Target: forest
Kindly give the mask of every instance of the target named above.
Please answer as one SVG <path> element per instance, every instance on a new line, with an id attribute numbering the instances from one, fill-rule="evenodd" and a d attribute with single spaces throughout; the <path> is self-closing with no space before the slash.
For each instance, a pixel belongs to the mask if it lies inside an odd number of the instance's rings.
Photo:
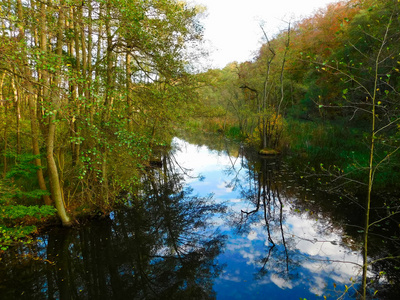
<path id="1" fill-rule="evenodd" d="M 373 151 L 375 161 L 379 166 L 375 183 L 383 189 L 397 185 L 399 172 L 397 155 L 399 132 L 399 56 L 398 3 L 394 1 L 346 1 L 331 4 L 311 17 L 297 22 L 287 23 L 287 29 L 274 37 L 265 36 L 265 42 L 254 61 L 241 63 L 233 62 L 221 70 L 210 70 L 203 74 L 208 85 L 201 92 L 202 101 L 214 114 L 209 130 L 224 131 L 229 136 L 243 138 L 257 147 L 283 151 L 288 150 L 300 157 L 307 157 L 318 165 L 322 163 L 338 167 L 329 171 L 349 174 L 355 179 L 362 179 L 368 170 L 371 142 L 375 143 Z M 198 120 L 192 125 L 202 126 Z"/>
<path id="2" fill-rule="evenodd" d="M 286 20 L 286 29 L 271 37 L 260 25 L 260 36 L 264 41 L 253 60 L 241 63 L 233 62 L 222 69 L 210 69 L 201 73 L 193 67 L 196 60 L 206 55 L 202 49 L 203 29 L 201 21 L 206 8 L 172 0 L 108 0 L 88 1 L 66 0 L 4 0 L 0 5 L 0 200 L 0 247 L 3 252 L 21 240 L 29 243 L 42 224 L 73 226 L 78 218 L 108 213 L 118 205 L 124 205 L 121 194 L 138 195 L 143 188 L 142 179 L 161 159 L 163 151 L 168 150 L 172 139 L 182 130 L 194 132 L 214 132 L 246 143 L 268 155 L 284 154 L 296 166 L 302 179 L 317 183 L 321 189 L 365 202 L 364 259 L 367 255 L 368 231 L 371 225 L 369 210 L 375 194 L 386 197 L 387 215 L 381 219 L 393 218 L 399 213 L 400 137 L 400 5 L 397 0 L 346 0 L 333 3 L 302 20 Z"/>
<path id="3" fill-rule="evenodd" d="M 2 230 L 8 231 L 7 223 L 23 219 L 25 214 L 31 219 L 40 218 L 54 213 L 53 206 L 64 225 L 72 225 L 69 212 L 87 210 L 105 211 L 118 201 L 118 195 L 121 191 L 132 192 L 139 186 L 141 176 L 152 159 L 157 159 L 157 152 L 169 143 L 172 126 L 177 126 L 182 118 L 182 112 L 193 110 L 194 86 L 193 76 L 188 72 L 189 49 L 201 39 L 202 28 L 198 21 L 199 8 L 189 8 L 184 2 L 170 1 L 27 1 L 3 1 L 0 9 L 1 17 L 0 67 L 1 73 L 1 135 L 2 177 L 1 182 Z M 6 234 L 9 238 L 27 232 L 20 229 Z M 2 240 L 2 244 L 7 244 L 8 240 Z"/>
<path id="4" fill-rule="evenodd" d="M 209 70 L 201 75 L 206 83 L 200 94 L 205 107 L 210 107 L 206 126 L 198 119 L 193 119 L 193 127 L 207 126 L 208 130 L 223 132 L 228 136 L 245 140 L 267 154 L 290 153 L 302 171 L 306 167 L 309 176 L 315 175 L 322 184 L 327 184 L 325 177 L 335 181 L 335 185 L 328 188 L 345 194 L 370 193 L 373 185 L 376 192 L 383 193 L 398 189 L 399 167 L 399 134 L 400 122 L 399 108 L 400 60 L 399 5 L 397 1 L 345 1 L 331 4 L 311 17 L 297 22 L 287 22 L 287 30 L 269 38 L 264 31 L 265 42 L 253 61 L 241 63 L 232 62 L 223 69 Z"/>

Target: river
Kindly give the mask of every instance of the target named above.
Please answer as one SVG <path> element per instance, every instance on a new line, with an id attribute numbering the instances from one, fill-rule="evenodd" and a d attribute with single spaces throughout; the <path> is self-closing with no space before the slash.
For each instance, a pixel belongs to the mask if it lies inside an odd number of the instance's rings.
<path id="1" fill-rule="evenodd" d="M 326 194 L 307 184 L 279 158 L 261 158 L 242 145 L 219 139 L 217 146 L 213 147 L 188 142 L 174 137 L 172 153 L 162 156 L 158 165 L 151 169 L 143 180 L 143 189 L 136 194 L 123 196 L 128 207 L 116 210 L 106 217 L 97 219 L 74 228 L 55 228 L 38 237 L 35 244 L 10 250 L 2 258 L 0 265 L 0 299 L 309 299 L 355 299 L 360 281 L 362 260 L 361 251 L 362 231 L 355 225 L 362 223 L 359 205 L 354 203 L 344 205 L 342 197 Z M 389 272 L 384 265 L 379 269 L 371 268 L 370 274 L 381 287 L 392 286 Z M 392 293 L 387 293 L 385 297 L 389 299 Z M 375 287 L 371 286 L 371 294 Z"/>

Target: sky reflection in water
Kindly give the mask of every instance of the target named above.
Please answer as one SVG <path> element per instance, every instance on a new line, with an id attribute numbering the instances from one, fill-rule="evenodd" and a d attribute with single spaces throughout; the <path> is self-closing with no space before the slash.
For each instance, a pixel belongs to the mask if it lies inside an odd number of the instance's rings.
<path id="1" fill-rule="evenodd" d="M 215 218 L 215 226 L 219 226 L 221 232 L 228 235 L 225 251 L 218 258 L 220 264 L 226 264 L 222 273 L 216 280 L 214 286 L 218 299 L 297 299 L 301 298 L 314 299 L 316 295 L 336 298 L 342 294 L 346 285 L 351 286 L 351 277 L 354 281 L 360 273 L 360 267 L 356 264 L 362 264 L 362 258 L 359 252 L 354 251 L 349 247 L 356 248 L 351 239 L 343 240 L 341 228 L 333 225 L 330 220 L 311 212 L 303 212 L 295 209 L 296 198 L 289 191 L 285 191 L 285 179 L 279 189 L 273 193 L 273 198 L 279 193 L 282 204 L 282 224 L 273 216 L 279 216 L 276 199 L 271 199 L 272 212 L 267 209 L 271 243 L 268 238 L 267 228 L 263 209 L 252 215 L 239 227 L 240 216 L 247 216 L 240 211 L 250 212 L 255 209 L 255 203 L 243 198 L 246 193 L 254 193 L 247 166 L 247 161 L 243 158 L 232 157 L 217 151 L 211 151 L 207 147 L 190 144 L 175 137 L 174 144 L 178 149 L 174 156 L 179 165 L 189 169 L 186 182 L 193 189 L 193 193 L 203 197 L 212 193 L 216 202 L 227 202 L 231 212 L 228 218 Z M 354 289 L 350 287 L 350 291 L 345 298 L 354 297 Z M 266 259 L 271 248 L 271 256 Z"/>
<path id="2" fill-rule="evenodd" d="M 36 244 L 16 247 L 5 253 L 0 262 L 0 299 L 215 299 L 324 299 L 336 299 L 343 293 L 345 285 L 351 286 L 350 278 L 357 279 L 362 258 L 354 249 L 361 249 L 350 237 L 343 235 L 343 228 L 331 220 L 335 215 L 323 210 L 319 202 L 332 200 L 319 198 L 294 181 L 293 176 L 277 161 L 250 157 L 239 145 L 226 145 L 231 154 L 211 150 L 203 146 L 197 146 L 176 138 L 174 142 L 178 149 L 170 155 L 160 156 L 163 167 L 150 169 L 147 180 L 143 180 L 143 188 L 141 197 L 128 197 L 129 206 L 75 228 L 53 228 L 39 237 Z M 351 287 L 345 298 L 349 299 L 355 295 Z"/>

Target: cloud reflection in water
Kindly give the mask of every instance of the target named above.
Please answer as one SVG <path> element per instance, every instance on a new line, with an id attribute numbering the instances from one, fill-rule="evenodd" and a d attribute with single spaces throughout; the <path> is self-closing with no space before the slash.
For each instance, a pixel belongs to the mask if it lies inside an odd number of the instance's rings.
<path id="1" fill-rule="evenodd" d="M 199 147 L 188 143 L 183 140 L 175 138 L 174 143 L 179 149 L 176 156 L 179 164 L 193 170 L 189 173 L 193 176 L 200 174 L 204 177 L 201 182 L 192 177 L 186 179 L 187 183 L 194 190 L 194 194 L 202 196 L 212 193 L 217 202 L 228 201 L 231 215 L 222 222 L 217 222 L 221 231 L 229 236 L 224 253 L 219 256 L 219 261 L 227 264 L 224 271 L 216 281 L 214 287 L 219 299 L 229 299 L 238 295 L 252 299 L 263 299 L 267 294 L 269 299 L 275 299 L 307 297 L 314 295 L 338 296 L 333 286 L 335 282 L 338 291 L 351 284 L 350 278 L 355 279 L 360 273 L 361 255 L 350 248 L 343 240 L 340 226 L 334 224 L 327 218 L 296 210 L 295 205 L 299 200 L 294 197 L 289 189 L 285 191 L 285 185 L 291 187 L 294 183 L 285 183 L 285 176 L 278 176 L 282 184 L 277 184 L 264 178 L 266 184 L 260 194 L 265 196 L 266 188 L 271 194 L 268 199 L 270 206 L 264 209 L 262 202 L 258 211 L 247 215 L 243 224 L 237 224 L 242 211 L 247 212 L 255 211 L 257 194 L 256 189 L 262 186 L 258 184 L 269 171 L 254 168 L 255 163 L 247 161 L 245 157 L 231 157 L 221 152 L 211 151 L 205 146 Z M 280 221 L 279 205 L 277 194 L 282 204 L 282 213 Z M 270 236 L 268 236 L 266 227 L 270 227 Z M 271 256 L 265 257 L 271 249 Z M 279 168 L 270 172 L 279 172 Z M 267 216 L 267 225 L 263 213 Z"/>

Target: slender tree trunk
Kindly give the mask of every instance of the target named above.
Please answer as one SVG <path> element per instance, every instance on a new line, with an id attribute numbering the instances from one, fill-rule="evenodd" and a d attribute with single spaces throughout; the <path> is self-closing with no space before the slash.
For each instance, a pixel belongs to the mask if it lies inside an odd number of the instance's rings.
<path id="1" fill-rule="evenodd" d="M 375 78 L 373 95 L 372 100 L 372 115 L 371 132 L 370 149 L 369 164 L 368 185 L 366 207 L 364 232 L 363 255 L 363 267 L 362 290 L 363 294 L 362 299 L 366 299 L 367 282 L 368 262 L 368 242 L 369 226 L 370 212 L 371 202 L 371 198 L 374 176 L 373 172 L 375 144 L 375 137 L 376 115 L 376 95 L 378 76 L 379 59 L 380 55 L 379 54 L 375 62 Z"/>
<path id="2" fill-rule="evenodd" d="M 380 76 L 379 73 L 379 66 L 381 62 L 381 55 L 383 50 L 386 45 L 389 29 L 391 25 L 392 21 L 392 15 L 387 26 L 385 34 L 382 39 L 380 48 L 375 59 L 374 78 L 374 85 L 371 99 L 372 103 L 372 107 L 371 132 L 370 149 L 369 162 L 368 172 L 369 170 L 368 179 L 368 186 L 366 204 L 365 222 L 364 229 L 363 261 L 362 295 L 362 299 L 366 299 L 367 286 L 368 258 L 368 237 L 370 225 L 370 218 L 371 200 L 375 169 L 374 164 L 375 155 L 376 123 L 377 118 L 376 113 L 378 82 Z"/>
<path id="3" fill-rule="evenodd" d="M 112 38 L 110 20 L 111 16 L 110 7 L 110 1 L 107 1 L 106 8 L 105 25 L 106 29 L 107 41 L 107 53 L 106 58 L 107 62 L 106 79 L 106 89 L 104 105 L 105 107 L 105 119 L 108 119 L 112 108 L 112 87 L 113 85 L 112 78 L 113 65 Z"/>
<path id="4" fill-rule="evenodd" d="M 66 212 L 63 200 L 62 191 L 58 170 L 54 157 L 54 149 L 56 129 L 56 123 L 57 113 L 60 107 L 62 96 L 60 87 L 61 63 L 63 34 L 64 16 L 64 5 L 63 1 L 60 1 L 57 29 L 57 41 L 56 45 L 57 65 L 57 71 L 53 80 L 55 92 L 52 95 L 52 111 L 49 120 L 47 142 L 47 155 L 48 169 L 50 181 L 52 196 L 60 218 L 64 226 L 71 226 L 71 221 Z"/>
<path id="5" fill-rule="evenodd" d="M 1 77 L 0 86 L 0 107 L 6 106 L 6 101 L 3 97 L 3 91 L 4 79 L 6 74 L 7 73 L 3 72 Z"/>
<path id="6" fill-rule="evenodd" d="M 17 155 L 19 155 L 21 150 L 20 135 L 20 120 L 21 116 L 20 107 L 20 98 L 19 100 L 20 95 L 17 90 L 14 77 L 12 77 L 11 82 L 11 84 L 13 89 L 13 93 L 15 105 L 15 110 L 16 128 L 16 132 L 17 146 L 16 151 Z"/>
<path id="7" fill-rule="evenodd" d="M 85 100 L 88 100 L 88 93 L 87 72 L 87 46 L 85 34 L 84 28 L 85 29 L 83 18 L 82 7 L 80 7 L 79 11 L 80 29 L 81 45 L 81 49 L 82 55 L 81 53 L 82 59 L 82 76 L 84 80 L 83 87 L 83 93 L 87 99 Z"/>
<path id="8" fill-rule="evenodd" d="M 369 177 L 367 197 L 366 205 L 365 224 L 363 250 L 363 267 L 362 290 L 363 295 L 361 299 L 366 299 L 367 282 L 368 262 L 368 244 L 369 224 L 370 214 L 371 198 L 373 182 L 373 173 L 374 151 L 374 137 L 371 138 L 371 146 L 369 162 Z M 373 117 L 373 133 L 375 130 L 375 117 Z M 374 105 L 373 111 L 375 111 L 375 105 Z"/>
<path id="9" fill-rule="evenodd" d="M 74 42 L 75 46 L 75 50 L 76 70 L 76 76 L 80 76 L 78 74 L 80 73 L 81 69 L 80 45 L 79 39 L 80 35 L 79 26 L 78 28 L 79 16 L 77 10 L 79 9 L 75 7 L 73 9 L 73 19 L 74 37 L 75 41 Z M 82 93 L 82 84 L 78 84 L 78 93 L 77 97 L 79 98 L 79 97 Z"/>
<path id="10" fill-rule="evenodd" d="M 83 79 L 83 83 L 81 96 L 84 96 L 84 106 L 88 103 L 90 97 L 89 94 L 88 76 L 87 71 L 87 62 L 88 56 L 87 51 L 86 38 L 84 28 L 85 30 L 85 23 L 83 17 L 82 9 L 82 5 L 79 9 L 79 15 L 78 13 L 79 21 L 81 49 L 82 67 L 81 73 Z M 81 121 L 79 117 L 78 117 L 75 124 L 76 135 L 79 137 L 81 134 L 80 125 Z M 80 151 L 80 142 L 76 146 L 76 151 L 75 155 L 77 164 L 79 163 Z M 82 111 L 87 111 L 86 106 L 81 109 L 81 103 L 79 103 L 78 110 L 78 114 L 81 115 Z"/>
<path id="11" fill-rule="evenodd" d="M 285 46 L 285 49 L 282 62 L 280 76 L 280 84 L 281 96 L 279 104 L 277 109 L 276 118 L 277 119 L 280 113 L 281 106 L 283 102 L 284 98 L 284 86 L 283 82 L 284 76 L 284 69 L 286 61 L 286 57 L 289 49 L 290 43 L 291 25 L 289 22 L 287 32 L 287 38 Z"/>
<path id="12" fill-rule="evenodd" d="M 8 145 L 8 137 L 7 130 L 8 126 L 6 126 L 6 122 L 8 113 L 8 105 L 6 101 L 3 97 L 3 85 L 5 74 L 4 72 L 3 74 L 0 89 L 1 96 L 0 97 L 0 101 L 4 102 L 4 114 L 5 118 L 4 123 L 4 130 L 3 137 L 4 141 L 3 156 L 3 178 L 5 178 L 7 171 L 7 156 L 6 156 Z"/>
<path id="13" fill-rule="evenodd" d="M 103 199 L 106 205 L 109 201 L 109 192 L 108 173 L 108 162 L 107 160 L 108 152 L 106 147 L 104 147 L 103 152 L 102 172 L 102 189 Z"/>
<path id="14" fill-rule="evenodd" d="M 30 116 L 31 125 L 32 145 L 33 153 L 36 157 L 34 161 L 37 168 L 37 175 L 39 186 L 42 191 L 47 191 L 46 183 L 43 175 L 42 164 L 40 157 L 39 139 L 39 132 L 37 118 L 36 113 L 36 109 L 32 94 L 28 96 Z M 43 195 L 43 200 L 46 205 L 51 205 L 52 203 L 51 198 L 47 195 Z M 32 90 L 31 86 L 29 89 Z"/>
<path id="15" fill-rule="evenodd" d="M 69 102 L 72 107 L 77 98 L 77 93 L 76 78 L 70 78 L 69 83 Z M 74 20 L 74 16 L 73 7 L 69 7 L 69 17 L 66 22 L 66 26 L 70 31 L 75 33 L 74 26 L 76 22 L 71 22 L 68 20 Z M 71 57 L 75 57 L 75 38 L 69 38 L 67 47 L 69 56 Z M 73 140 L 70 144 L 72 155 L 72 166 L 76 166 L 76 158 L 75 154 L 76 144 Z M 69 126 L 70 136 L 75 138 L 75 118 L 71 118 Z M 75 70 L 75 76 L 77 76 L 78 72 L 76 67 L 71 66 L 71 70 Z"/>
<path id="16" fill-rule="evenodd" d="M 24 70 L 23 70 L 25 78 L 24 86 L 25 86 L 28 92 L 27 96 L 28 100 L 29 112 L 31 128 L 31 132 L 32 152 L 36 157 L 34 160 L 35 166 L 38 168 L 36 172 L 39 186 L 42 191 L 47 191 L 46 183 L 43 175 L 42 164 L 40 156 L 39 137 L 39 133 L 38 122 L 36 112 L 36 107 L 34 99 L 34 92 L 30 78 L 32 77 L 30 71 L 28 67 L 24 67 Z M 23 12 L 22 7 L 21 0 L 18 0 L 18 16 L 19 20 L 23 20 Z M 51 198 L 47 195 L 43 195 L 42 198 L 46 205 L 51 205 L 52 203 Z M 24 28 L 20 24 L 20 34 L 24 37 Z M 23 59 L 26 61 L 26 58 Z"/>
<path id="17" fill-rule="evenodd" d="M 86 75 L 87 83 L 87 89 L 86 102 L 87 100 L 89 104 L 91 100 L 91 95 L 92 75 L 92 36 L 93 32 L 92 25 L 92 6 L 90 1 L 87 3 L 88 7 L 88 31 L 87 52 L 87 66 L 88 64 L 87 71 L 87 77 Z M 90 108 L 88 112 L 90 112 Z"/>
<path id="18" fill-rule="evenodd" d="M 76 65 L 72 67 L 75 72 L 70 84 L 70 97 L 69 101 L 75 112 L 71 121 L 70 119 L 70 133 L 71 137 L 77 138 L 79 136 L 78 129 L 78 120 L 75 115 L 79 117 L 80 113 L 78 100 L 82 89 L 78 83 L 78 79 L 80 72 L 80 58 L 79 35 L 78 25 L 79 17 L 76 8 L 70 7 L 69 14 L 72 21 L 69 25 L 72 32 L 74 32 L 74 37 L 70 39 L 69 50 L 71 57 L 75 57 Z M 71 142 L 72 162 L 72 166 L 76 166 L 79 161 L 80 146 L 78 142 L 73 141 Z"/>
<path id="19" fill-rule="evenodd" d="M 111 14 L 111 7 L 110 1 L 107 1 L 106 6 L 105 24 L 107 39 L 107 50 L 106 59 L 107 63 L 106 76 L 105 99 L 104 104 L 103 123 L 107 123 L 110 117 L 112 106 L 112 78 L 112 74 L 113 62 L 111 26 L 110 24 Z M 108 151 L 107 147 L 106 142 L 103 148 L 102 175 L 102 182 L 103 198 L 106 204 L 108 202 L 109 189 L 108 180 Z"/>
<path id="20" fill-rule="evenodd" d="M 267 41 L 268 48 L 271 54 L 271 56 L 268 60 L 267 65 L 267 73 L 265 78 L 263 95 L 262 108 L 262 127 L 263 125 L 262 132 L 263 148 L 266 148 L 268 144 L 267 135 L 268 134 L 266 128 L 266 119 L 265 117 L 266 109 L 269 105 L 268 101 L 271 88 L 268 88 L 269 84 L 269 78 L 271 66 L 271 64 L 276 54 L 274 50 L 273 50 L 271 46 L 267 35 L 263 27 L 261 25 L 261 28 Z"/>
<path id="21" fill-rule="evenodd" d="M 44 104 L 49 101 L 49 88 L 50 83 L 48 71 L 41 67 L 38 71 L 39 75 L 42 85 L 38 90 L 38 95 L 41 97 L 38 97 L 37 114 L 39 121 L 40 128 L 43 135 L 47 136 L 47 128 L 46 124 L 48 124 L 48 117 L 44 117 L 44 110 L 45 112 Z M 46 6 L 44 2 L 40 2 L 40 13 L 39 28 L 40 26 L 39 33 L 39 40 L 40 50 L 43 56 L 45 56 L 47 52 L 47 29 L 46 10 Z"/>
<path id="22" fill-rule="evenodd" d="M 95 78 L 100 78 L 101 70 L 99 65 L 100 65 L 102 46 L 102 40 L 101 38 L 103 34 L 103 27 L 99 25 L 98 30 L 98 35 L 99 37 L 97 42 L 95 70 Z M 90 116 L 90 120 L 92 124 L 93 122 L 94 114 L 97 103 L 96 104 L 95 99 L 93 96 Z M 100 3 L 99 12 L 99 17 L 100 19 L 104 19 L 103 12 L 103 5 L 104 4 Z M 97 82 L 96 86 L 96 90 L 95 92 L 98 96 L 99 92 L 99 85 Z"/>
<path id="23" fill-rule="evenodd" d="M 98 33 L 98 38 L 97 43 L 96 60 L 95 67 L 96 65 L 95 74 L 95 78 L 98 78 L 100 74 L 100 70 L 99 65 L 101 57 L 102 44 L 103 30 L 104 27 L 103 26 L 99 26 L 97 27 Z M 103 20 L 105 19 L 104 14 L 104 5 L 105 4 L 101 3 L 99 5 L 99 18 Z"/>
<path id="24" fill-rule="evenodd" d="M 4 140 L 3 157 L 3 178 L 7 177 L 6 176 L 7 170 L 7 155 L 8 143 L 7 126 L 4 127 L 4 132 L 3 136 Z M 7 105 L 5 108 L 5 115 L 7 118 Z"/>
<path id="25" fill-rule="evenodd" d="M 126 55 L 126 98 L 127 104 L 126 102 L 128 114 L 127 123 L 128 130 L 129 132 L 133 132 L 133 117 L 131 95 L 131 55 L 128 49 L 128 51 Z"/>

